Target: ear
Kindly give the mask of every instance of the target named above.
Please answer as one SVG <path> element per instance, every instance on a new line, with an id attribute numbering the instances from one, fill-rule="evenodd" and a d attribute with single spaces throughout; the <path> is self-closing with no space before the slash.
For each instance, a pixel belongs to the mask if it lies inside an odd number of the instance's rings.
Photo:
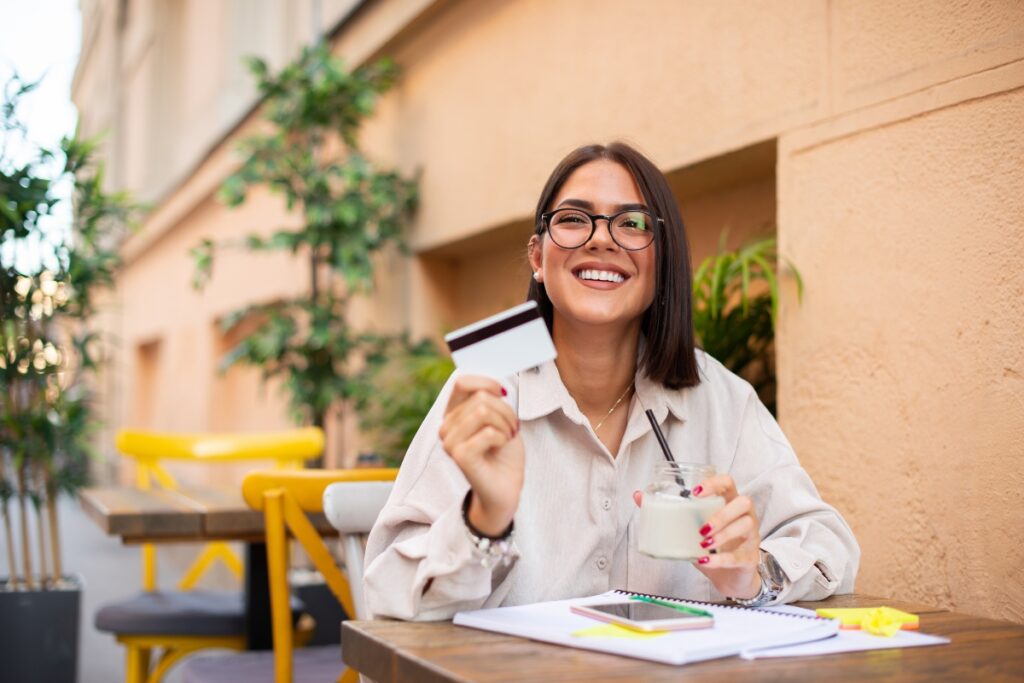
<path id="1" fill-rule="evenodd" d="M 543 276 L 538 274 L 542 273 L 542 242 L 541 237 L 537 235 L 532 235 L 528 243 L 528 257 L 531 269 L 535 273 L 535 277 L 539 283 L 543 281 Z"/>

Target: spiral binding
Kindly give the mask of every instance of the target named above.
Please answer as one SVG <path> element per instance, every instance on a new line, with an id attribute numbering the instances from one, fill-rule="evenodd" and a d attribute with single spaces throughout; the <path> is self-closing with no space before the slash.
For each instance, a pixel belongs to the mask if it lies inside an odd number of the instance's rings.
<path id="1" fill-rule="evenodd" d="M 711 602 L 694 600 L 685 600 L 677 598 L 662 596 L 654 594 L 642 593 L 618 589 L 612 591 L 621 595 L 642 597 L 662 601 L 684 604 L 685 605 L 697 605 L 709 607 L 713 607 L 717 609 L 730 609 L 734 610 L 763 612 L 775 615 L 807 620 L 823 620 L 823 617 L 815 615 L 804 615 L 782 612 L 769 612 L 766 610 L 738 605 L 726 605 Z"/>

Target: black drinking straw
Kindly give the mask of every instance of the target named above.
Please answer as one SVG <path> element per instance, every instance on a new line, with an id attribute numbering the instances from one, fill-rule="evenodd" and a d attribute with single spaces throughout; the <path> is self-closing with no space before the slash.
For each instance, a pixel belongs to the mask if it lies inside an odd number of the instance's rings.
<path id="1" fill-rule="evenodd" d="M 645 413 L 651 425 L 660 447 L 667 461 L 671 463 L 675 464 L 675 459 L 651 409 L 647 409 Z M 687 488 L 684 480 L 677 470 L 675 475 L 675 479 L 682 489 L 680 495 L 687 498 L 691 496 L 691 491 Z"/>

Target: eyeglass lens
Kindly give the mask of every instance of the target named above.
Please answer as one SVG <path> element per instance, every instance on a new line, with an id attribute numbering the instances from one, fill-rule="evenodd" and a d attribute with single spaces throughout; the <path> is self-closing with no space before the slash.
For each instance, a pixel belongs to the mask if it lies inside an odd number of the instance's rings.
<path id="1" fill-rule="evenodd" d="M 609 230 L 614 241 L 621 247 L 628 250 L 637 250 L 645 248 L 653 241 L 654 235 L 653 227 L 654 219 L 650 214 L 642 211 L 626 211 L 613 215 L 609 222 Z M 594 232 L 594 226 L 590 215 L 583 211 L 575 209 L 562 209 L 553 212 L 549 220 L 549 230 L 551 237 L 556 244 L 564 248 L 577 248 L 586 243 Z"/>

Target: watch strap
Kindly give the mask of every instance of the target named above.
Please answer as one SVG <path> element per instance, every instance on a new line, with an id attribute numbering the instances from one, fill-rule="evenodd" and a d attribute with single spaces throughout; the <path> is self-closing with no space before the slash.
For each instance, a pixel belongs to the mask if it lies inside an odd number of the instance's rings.
<path id="1" fill-rule="evenodd" d="M 758 573 L 761 580 L 761 586 L 758 594 L 748 599 L 728 598 L 741 606 L 754 608 L 762 606 L 776 599 L 784 588 L 784 575 L 777 561 L 771 554 L 760 548 L 760 559 L 758 565 Z"/>

